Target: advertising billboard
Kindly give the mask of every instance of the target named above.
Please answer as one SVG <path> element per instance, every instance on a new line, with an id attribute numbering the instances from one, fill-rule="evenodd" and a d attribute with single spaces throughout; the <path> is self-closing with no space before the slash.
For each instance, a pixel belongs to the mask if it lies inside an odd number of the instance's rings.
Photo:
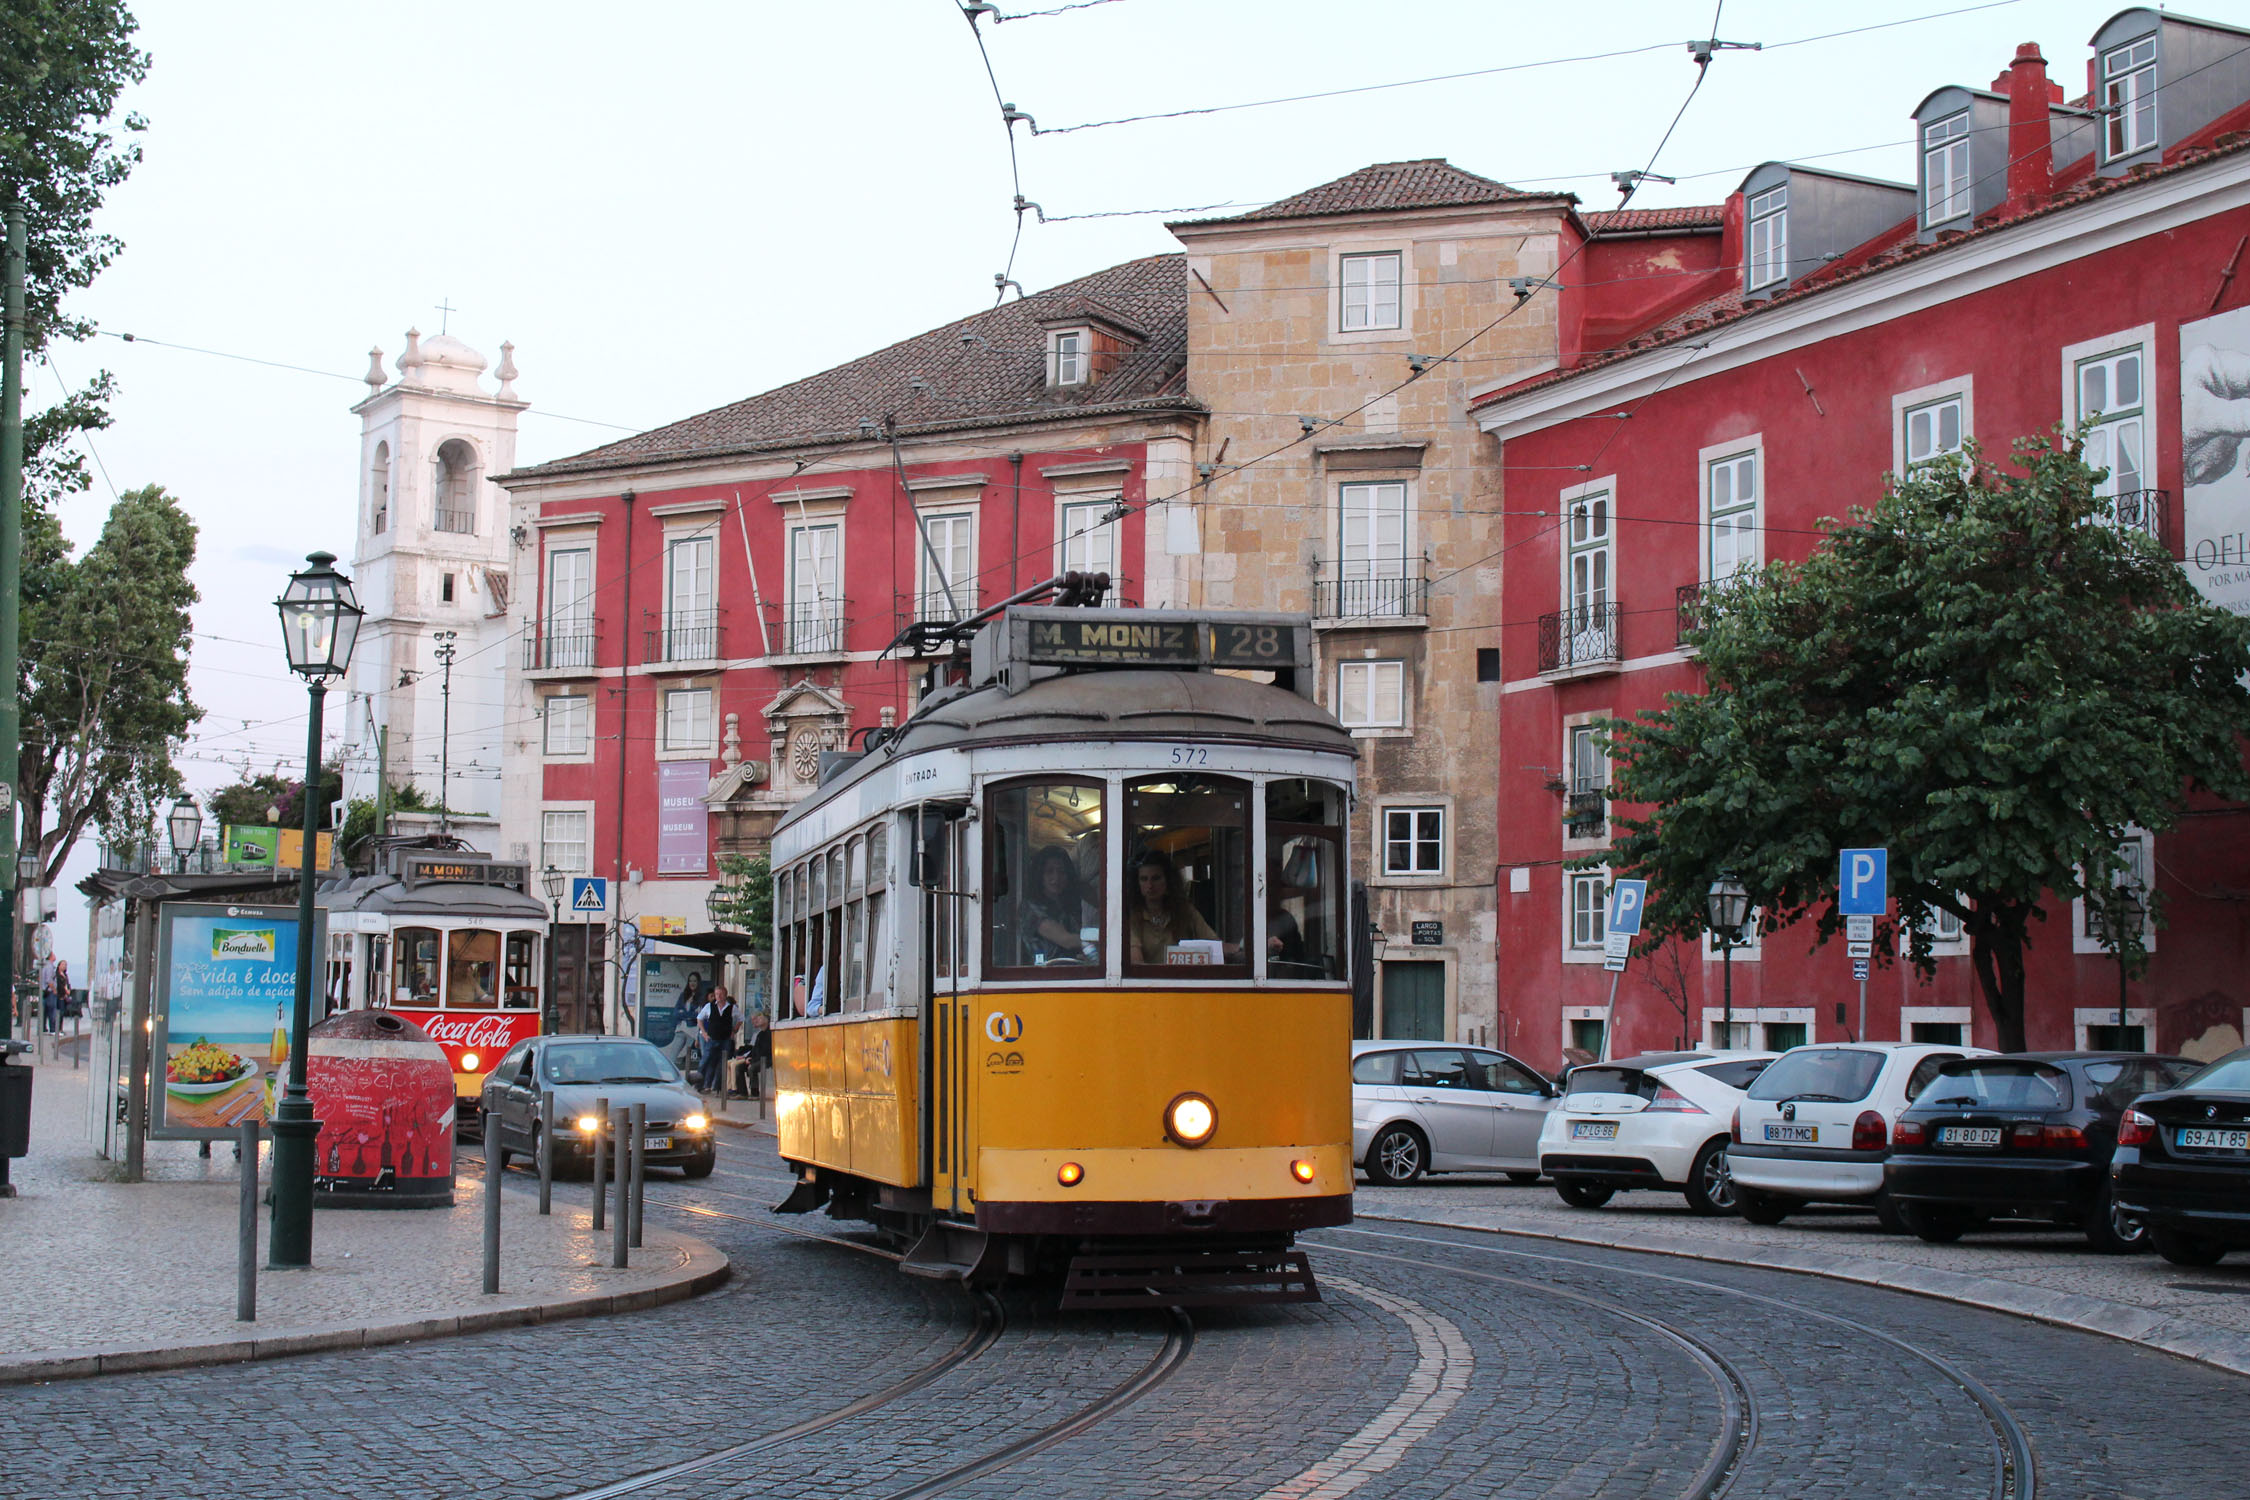
<path id="1" fill-rule="evenodd" d="M 717 960 L 709 957 L 648 956 L 641 959 L 641 1035 L 659 1047 L 669 1046 L 677 1029 L 690 1025 L 716 982 Z"/>
<path id="2" fill-rule="evenodd" d="M 2237 614 L 2250 614 L 2250 464 L 2242 455 L 2248 433 L 2240 416 L 2250 395 L 2250 309 L 2239 309 L 2181 326 L 2181 419 L 2184 530 L 2182 556 L 2188 575 L 2211 603 Z"/>
<path id="3" fill-rule="evenodd" d="M 158 939 L 157 992 L 152 1022 L 151 1137 L 173 1139 L 224 1139 L 246 1119 L 266 1120 L 287 1060 L 289 1020 L 295 992 L 299 934 L 295 907 L 167 902 L 162 908 Z"/>

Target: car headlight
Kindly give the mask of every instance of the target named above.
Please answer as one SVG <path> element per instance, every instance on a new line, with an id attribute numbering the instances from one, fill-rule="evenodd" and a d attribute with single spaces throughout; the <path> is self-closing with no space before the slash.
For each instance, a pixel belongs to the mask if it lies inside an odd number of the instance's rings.
<path id="1" fill-rule="evenodd" d="M 575 1123 L 580 1133 L 591 1136 L 601 1132 L 603 1122 L 599 1116 L 588 1114 L 579 1117 Z"/>
<path id="2" fill-rule="evenodd" d="M 1188 1092 L 1178 1096 L 1165 1108 L 1164 1121 L 1165 1133 L 1177 1143 L 1186 1147 L 1197 1147 L 1207 1142 L 1214 1133 L 1216 1121 L 1215 1107 L 1208 1098 L 1198 1093 Z"/>
<path id="3" fill-rule="evenodd" d="M 691 1132 L 702 1132 L 709 1128 L 710 1122 L 707 1116 L 701 1113 L 693 1113 L 684 1117 L 680 1123 L 683 1128 Z"/>

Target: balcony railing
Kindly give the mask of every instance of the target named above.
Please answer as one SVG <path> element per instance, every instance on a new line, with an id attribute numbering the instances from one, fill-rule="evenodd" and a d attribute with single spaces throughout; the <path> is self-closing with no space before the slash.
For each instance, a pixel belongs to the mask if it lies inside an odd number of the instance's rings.
<path id="1" fill-rule="evenodd" d="M 967 619 L 980 608 L 980 591 L 973 583 L 954 584 L 949 598 L 945 591 L 933 589 L 914 596 L 899 596 L 898 611 L 900 627 L 915 623 L 949 624 Z"/>
<path id="2" fill-rule="evenodd" d="M 719 624 L 717 611 L 678 612 L 665 617 L 662 626 L 644 631 L 644 662 L 655 663 L 714 660 L 723 657 L 723 627 Z"/>
<path id="3" fill-rule="evenodd" d="M 1619 658 L 1619 606 L 1612 602 L 1579 605 L 1539 617 L 1539 669 L 1541 673 L 1563 672 L 1616 663 Z"/>
<path id="4" fill-rule="evenodd" d="M 778 648 L 783 655 L 836 655 L 844 653 L 847 623 L 837 602 L 817 604 L 794 604 L 784 607 Z"/>
<path id="5" fill-rule="evenodd" d="M 2102 511 L 2096 512 L 2104 520 L 2123 529 L 2142 532 L 2169 549 L 2165 526 L 2169 492 L 2161 489 L 2140 489 L 2097 498 L 2106 502 Z"/>
<path id="6" fill-rule="evenodd" d="M 474 531 L 474 511 L 466 509 L 455 510 L 440 507 L 434 511 L 434 529 L 441 532 L 468 534 Z"/>
<path id="7" fill-rule="evenodd" d="M 1702 595 L 1704 586 L 1701 582 L 1680 586 L 1676 593 L 1676 644 L 1686 644 L 1691 633 L 1700 628 L 1702 621 Z"/>
<path id="8" fill-rule="evenodd" d="M 1606 828 L 1607 786 L 1598 784 L 1575 784 L 1567 796 L 1564 820 L 1566 831 L 1572 837 L 1589 838 L 1600 837 Z"/>
<path id="9" fill-rule="evenodd" d="M 1425 616 L 1428 585 L 1425 563 L 1415 561 L 1402 564 L 1392 563 L 1373 576 L 1317 577 L 1314 582 L 1314 611 L 1316 618 L 1329 621 L 1376 620 Z M 1343 563 L 1323 563 L 1323 571 L 1342 571 Z"/>
<path id="10" fill-rule="evenodd" d="M 554 622 L 535 628 L 525 640 L 525 668 L 532 670 L 591 670 L 594 666 L 599 633 L 598 620 L 589 618 Z"/>

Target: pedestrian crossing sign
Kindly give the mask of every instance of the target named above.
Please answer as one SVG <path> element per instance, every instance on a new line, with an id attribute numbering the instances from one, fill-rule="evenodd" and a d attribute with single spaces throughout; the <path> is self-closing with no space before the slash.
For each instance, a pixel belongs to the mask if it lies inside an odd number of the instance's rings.
<path id="1" fill-rule="evenodd" d="M 573 877 L 571 885 L 571 910 L 580 913 L 605 913 L 607 906 L 607 879 L 602 877 Z"/>

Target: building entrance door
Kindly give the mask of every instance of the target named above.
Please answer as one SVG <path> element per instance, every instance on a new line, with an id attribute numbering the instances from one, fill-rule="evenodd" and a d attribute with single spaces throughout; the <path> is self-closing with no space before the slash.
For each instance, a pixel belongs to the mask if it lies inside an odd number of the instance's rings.
<path id="1" fill-rule="evenodd" d="M 605 986 L 605 927 L 595 923 L 561 923 L 553 927 L 554 981 L 547 1023 L 558 1035 L 601 1032 Z"/>
<path id="2" fill-rule="evenodd" d="M 1433 961 L 1387 961 L 1381 964 L 1382 990 L 1382 1037 L 1387 1040 L 1445 1040 L 1444 963 Z"/>

